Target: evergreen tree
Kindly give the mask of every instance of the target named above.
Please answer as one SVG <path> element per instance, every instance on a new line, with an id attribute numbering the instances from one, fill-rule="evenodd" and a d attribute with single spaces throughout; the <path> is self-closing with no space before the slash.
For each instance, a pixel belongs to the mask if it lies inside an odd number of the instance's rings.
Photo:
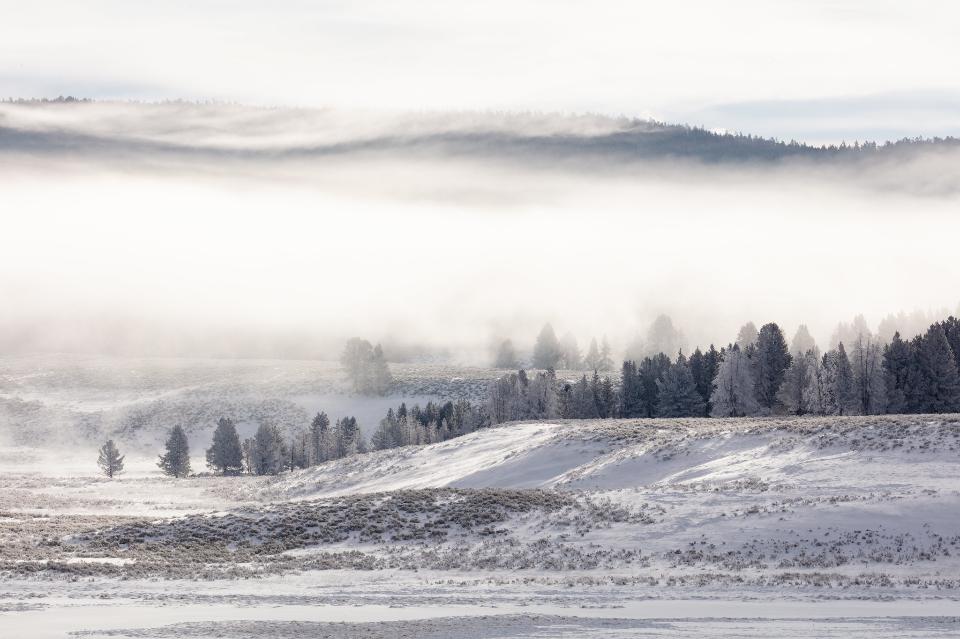
<path id="1" fill-rule="evenodd" d="M 345 417 L 338 420 L 336 424 L 337 456 L 341 458 L 364 452 L 365 448 L 357 421 L 355 417 Z"/>
<path id="2" fill-rule="evenodd" d="M 812 348 L 805 353 L 794 355 L 790 366 L 786 372 L 778 394 L 778 400 L 786 408 L 788 412 L 797 415 L 813 412 L 814 408 L 810 404 L 811 397 L 810 386 L 813 381 L 812 376 L 813 372 L 812 367 L 817 358 Z"/>
<path id="3" fill-rule="evenodd" d="M 736 342 L 734 343 L 737 345 L 741 352 L 746 353 L 746 349 L 755 345 L 758 338 L 758 332 L 754 323 L 751 321 L 742 326 L 739 330 Z"/>
<path id="4" fill-rule="evenodd" d="M 620 416 L 625 418 L 634 417 L 639 417 L 643 415 L 643 404 L 642 395 L 643 387 L 637 369 L 635 362 L 629 361 L 624 361 L 622 367 L 621 378 L 620 401 Z"/>
<path id="5" fill-rule="evenodd" d="M 540 369 L 551 370 L 556 368 L 562 356 L 559 343 L 557 339 L 551 324 L 546 323 L 539 334 L 534 347 L 533 356 L 533 366 Z"/>
<path id="6" fill-rule="evenodd" d="M 681 352 L 676 362 L 665 373 L 662 380 L 657 380 L 658 392 L 658 400 L 657 413 L 659 417 L 681 417 L 702 416 L 704 408 L 704 400 L 697 390 L 695 381 L 686 359 Z"/>
<path id="7" fill-rule="evenodd" d="M 899 332 L 895 332 L 889 344 L 884 348 L 883 361 L 883 372 L 887 398 L 887 406 L 886 411 L 891 414 L 898 414 L 907 412 L 908 408 L 907 399 L 910 377 L 910 371 L 914 357 L 911 344 L 902 340 Z"/>
<path id="8" fill-rule="evenodd" d="M 559 347 L 561 354 L 560 363 L 564 369 L 573 370 L 579 370 L 583 367 L 583 362 L 578 344 L 575 337 L 572 333 L 568 332 L 563 335 L 559 342 Z"/>
<path id="9" fill-rule="evenodd" d="M 645 346 L 646 354 L 652 356 L 662 353 L 670 357 L 678 353 L 683 346 L 683 336 L 673 323 L 671 317 L 661 313 L 654 321 L 648 331 Z"/>
<path id="10" fill-rule="evenodd" d="M 841 341 L 835 349 L 827 352 L 823 357 L 823 377 L 826 413 L 832 415 L 848 415 L 855 410 L 856 398 L 853 383 L 853 372 L 844 346 Z"/>
<path id="11" fill-rule="evenodd" d="M 960 375 L 951 349 L 942 325 L 934 324 L 927 331 L 916 354 L 917 362 L 920 375 L 919 393 L 919 401 L 921 412 L 934 413 L 952 412 L 960 409 Z"/>
<path id="12" fill-rule="evenodd" d="M 811 413 L 817 415 L 827 415 L 827 399 L 822 361 L 818 354 L 818 350 L 815 348 L 806 352 L 805 356 L 808 360 L 809 370 L 809 383 L 804 391 L 804 400 L 807 410 Z"/>
<path id="13" fill-rule="evenodd" d="M 592 338 L 590 343 L 587 355 L 584 358 L 584 365 L 589 370 L 601 370 L 601 356 L 596 339 Z"/>
<path id="14" fill-rule="evenodd" d="M 206 450 L 206 459 L 208 467 L 215 471 L 225 475 L 239 473 L 243 466 L 243 453 L 239 437 L 233 421 L 227 418 L 220 418 L 213 435 L 212 446 Z"/>
<path id="15" fill-rule="evenodd" d="M 551 419 L 559 416 L 559 397 L 557 391 L 556 377 L 552 370 L 548 369 L 547 371 L 540 372 L 526 385 L 523 398 L 526 404 L 525 414 L 527 419 Z"/>
<path id="16" fill-rule="evenodd" d="M 98 464 L 102 471 L 107 477 L 112 478 L 123 471 L 124 460 L 124 456 L 121 456 L 119 451 L 111 438 L 99 449 Z"/>
<path id="17" fill-rule="evenodd" d="M 398 423 L 392 408 L 389 409 L 386 417 L 380 421 L 377 428 L 371 437 L 371 446 L 373 450 L 383 450 L 397 447 L 403 445 L 398 436 Z"/>
<path id="18" fill-rule="evenodd" d="M 709 398 L 713 392 L 713 380 L 715 379 L 720 360 L 719 354 L 711 343 L 709 350 L 705 354 L 698 347 L 689 359 L 689 366 L 699 395 L 703 398 Z M 709 416 L 711 407 L 709 400 L 705 400 L 703 416 Z"/>
<path id="19" fill-rule="evenodd" d="M 367 394 L 384 394 L 389 388 L 392 383 L 392 377 L 380 343 L 373 347 L 368 341 L 358 338 L 351 338 L 347 343 L 341 357 L 340 362 L 352 384 L 355 392 Z"/>
<path id="20" fill-rule="evenodd" d="M 159 457 L 158 465 L 165 474 L 178 478 L 185 477 L 191 473 L 189 445 L 185 432 L 180 425 L 175 425 L 171 431 L 165 445 L 165 453 Z"/>
<path id="21" fill-rule="evenodd" d="M 365 392 L 367 373 L 367 368 L 372 357 L 373 348 L 369 341 L 355 337 L 348 340 L 340 357 L 340 362 L 356 392 Z"/>
<path id="22" fill-rule="evenodd" d="M 309 436 L 306 430 L 299 428 L 290 436 L 288 450 L 288 467 L 290 471 L 306 468 L 310 465 L 310 455 L 311 449 Z"/>
<path id="23" fill-rule="evenodd" d="M 800 324 L 791 342 L 790 352 L 794 357 L 799 356 L 804 356 L 809 351 L 814 351 L 816 354 L 817 348 L 816 343 L 805 324 Z"/>
<path id="24" fill-rule="evenodd" d="M 714 388 L 713 384 L 721 362 L 721 353 L 711 344 L 708 351 L 704 354 L 704 368 L 703 381 L 705 385 L 702 388 L 698 386 L 698 391 L 705 400 L 705 409 L 704 413 L 706 417 L 712 414 L 712 406 L 709 398 L 712 397 Z"/>
<path id="25" fill-rule="evenodd" d="M 520 365 L 511 339 L 506 339 L 501 342 L 495 358 L 494 367 L 496 368 L 515 369 Z"/>
<path id="26" fill-rule="evenodd" d="M 274 425 L 261 423 L 253 439 L 251 454 L 251 464 L 253 473 L 259 475 L 276 475 L 283 471 L 287 464 L 288 452 L 281 431 Z"/>
<path id="27" fill-rule="evenodd" d="M 778 405 L 777 394 L 782 384 L 785 373 L 791 362 L 791 357 L 783 334 L 777 324 L 769 323 L 761 327 L 757 338 L 755 355 L 751 359 L 756 390 L 756 398 L 761 407 L 771 411 Z"/>
<path id="28" fill-rule="evenodd" d="M 960 319 L 951 315 L 948 319 L 940 323 L 955 360 L 958 365 L 958 372 L 960 372 Z"/>
<path id="29" fill-rule="evenodd" d="M 745 353 L 736 345 L 732 345 L 723 351 L 717 374 L 713 384 L 714 389 L 711 399 L 711 416 L 718 417 L 741 417 L 755 414 L 759 409 L 759 405 L 755 397 L 755 384 L 752 376 L 751 365 Z"/>
<path id="30" fill-rule="evenodd" d="M 599 374 L 595 370 L 590 386 L 590 391 L 593 397 L 596 415 L 602 418 L 608 418 L 613 416 L 615 409 L 615 398 L 612 383 L 608 377 L 604 378 L 600 378 Z"/>
<path id="31" fill-rule="evenodd" d="M 648 417 L 655 417 L 658 413 L 659 390 L 658 381 L 662 380 L 672 364 L 669 358 L 663 352 L 651 357 L 644 358 L 639 367 L 638 371 L 641 387 L 640 396 L 641 416 Z"/>
<path id="32" fill-rule="evenodd" d="M 598 365 L 593 368 L 599 371 L 608 371 L 613 370 L 614 364 L 611 355 L 611 348 L 605 334 L 602 339 L 600 350 L 600 359 Z"/>
<path id="33" fill-rule="evenodd" d="M 330 431 L 330 421 L 326 413 L 321 411 L 313 419 L 311 423 L 309 436 L 310 450 L 310 465 L 320 464 L 333 458 L 334 444 L 332 440 L 332 434 Z"/>
<path id="34" fill-rule="evenodd" d="M 393 378 L 383 352 L 381 345 L 377 344 L 373 349 L 369 366 L 369 382 L 367 388 L 367 392 L 380 395 L 386 394 L 393 382 Z"/>

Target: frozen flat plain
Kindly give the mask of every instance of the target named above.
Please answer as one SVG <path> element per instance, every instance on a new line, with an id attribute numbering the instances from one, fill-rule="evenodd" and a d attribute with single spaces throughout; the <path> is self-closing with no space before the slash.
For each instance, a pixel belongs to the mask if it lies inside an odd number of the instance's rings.
<path id="1" fill-rule="evenodd" d="M 112 481 L 96 475 L 91 445 L 56 446 L 8 436 L 0 450 L 0 636 L 21 637 L 798 637 L 956 637 L 960 629 L 960 415 L 716 420 L 620 420 L 509 424 L 431 446 L 382 451 L 272 478 L 162 478 L 148 454 L 132 446 L 125 475 Z M 21 424 L 7 420 L 3 433 Z"/>

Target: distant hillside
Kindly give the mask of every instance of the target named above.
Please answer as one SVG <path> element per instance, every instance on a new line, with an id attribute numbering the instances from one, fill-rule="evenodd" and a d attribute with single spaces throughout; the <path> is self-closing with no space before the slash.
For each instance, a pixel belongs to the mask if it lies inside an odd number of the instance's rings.
<path id="1" fill-rule="evenodd" d="M 711 163 L 773 162 L 799 158 L 818 160 L 886 157 L 901 153 L 960 148 L 957 138 L 916 139 L 825 147 L 758 137 L 745 133 L 717 133 L 695 126 L 595 115 L 492 113 L 355 114 L 325 110 L 267 109 L 233 105 L 178 103 L 145 104 L 80 101 L 65 99 L 50 101 L 13 101 L 0 104 L 0 153 L 69 154 L 87 156 L 176 156 L 182 159 L 296 160 L 377 155 L 427 157 L 435 155 L 570 164 L 606 161 L 621 163 L 668 159 L 683 159 Z"/>

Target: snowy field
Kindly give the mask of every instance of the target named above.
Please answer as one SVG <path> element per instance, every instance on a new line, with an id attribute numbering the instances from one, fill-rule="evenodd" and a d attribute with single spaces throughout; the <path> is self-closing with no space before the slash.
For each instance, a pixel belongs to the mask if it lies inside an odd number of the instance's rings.
<path id="1" fill-rule="evenodd" d="M 154 361 L 141 381 L 118 391 L 110 385 L 115 365 L 92 374 L 86 364 L 33 377 L 4 360 L 0 458 L 0 637 L 471 637 L 957 637 L 960 625 L 960 415 L 936 416 L 714 420 L 624 420 L 509 424 L 438 444 L 381 451 L 271 478 L 207 476 L 176 480 L 160 476 L 150 447 L 130 448 L 126 473 L 112 481 L 96 474 L 93 440 L 124 421 L 132 407 L 149 407 L 143 433 L 156 432 L 157 404 L 206 416 L 241 397 L 335 397 L 344 402 L 363 402 L 344 393 L 333 368 L 311 363 L 257 363 L 220 372 L 212 361 L 196 363 L 193 373 L 166 380 Z M 492 372 L 435 369 L 410 373 L 410 396 L 446 395 L 443 385 L 481 379 Z M 191 434 L 199 443 L 206 430 L 199 418 Z M 31 411 L 9 412 L 18 401 L 33 406 Z M 135 443 L 150 439 L 119 430 Z M 195 449 L 195 471 L 204 468 Z"/>

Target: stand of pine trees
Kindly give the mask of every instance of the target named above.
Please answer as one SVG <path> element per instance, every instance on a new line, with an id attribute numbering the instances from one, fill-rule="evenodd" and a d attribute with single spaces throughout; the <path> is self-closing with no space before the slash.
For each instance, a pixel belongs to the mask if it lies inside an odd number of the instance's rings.
<path id="1" fill-rule="evenodd" d="M 422 409 L 418 404 L 409 409 L 404 402 L 395 411 L 391 408 L 371 437 L 371 445 L 374 450 L 380 450 L 404 446 L 436 443 L 467 434 L 490 425 L 490 420 L 484 408 L 475 406 L 465 400 L 440 404 L 429 402 Z"/>
<path id="2" fill-rule="evenodd" d="M 757 330 L 751 323 L 741 329 L 736 342 L 718 350 L 712 345 L 704 352 L 698 348 L 688 358 L 680 351 L 674 359 L 663 353 L 623 362 L 618 383 L 595 372 L 591 378 L 560 381 L 551 367 L 532 376 L 523 370 L 503 376 L 491 383 L 486 404 L 492 423 L 522 420 L 559 418 L 656 417 L 732 417 L 781 414 L 851 415 L 960 412 L 960 319 L 949 317 L 908 342 L 896 334 L 885 346 L 859 326 L 822 356 L 804 326 L 794 336 L 792 352 L 778 324 L 769 323 Z M 547 327 L 538 342 L 553 345 L 552 330 Z M 560 359 L 541 357 L 537 360 L 550 363 Z M 541 347 L 541 355 L 552 350 Z"/>
<path id="3" fill-rule="evenodd" d="M 960 412 L 960 320 L 953 317 L 931 325 L 925 333 L 905 342 L 897 332 L 884 346 L 862 329 L 821 355 L 805 327 L 800 327 L 789 349 L 781 329 L 772 322 L 757 330 L 751 323 L 741 329 L 736 342 L 722 348 L 696 349 L 688 358 L 681 350 L 674 359 L 663 353 L 623 362 L 618 382 L 596 370 L 589 376 L 559 381 L 553 367 L 531 375 L 522 369 L 491 382 L 485 404 L 476 405 L 464 400 L 390 409 L 371 437 L 370 447 L 375 450 L 440 442 L 504 422 L 541 419 L 728 417 L 780 414 L 847 415 Z M 206 456 L 208 466 L 217 473 L 271 475 L 365 452 L 369 449 L 355 417 L 343 417 L 332 425 L 327 415 L 320 411 L 307 428 L 285 436 L 275 425 L 261 424 L 254 436 L 241 443 L 232 419 L 220 418 Z M 158 464 L 167 475 L 183 478 L 191 473 L 188 441 L 181 426 L 172 428 Z M 546 326 L 537 359 L 546 363 L 560 363 L 580 358 L 572 339 L 557 340 Z M 123 458 L 110 440 L 100 450 L 99 466 L 110 478 L 123 470 Z M 373 363 L 373 370 L 383 371 L 381 350 L 359 342 L 352 344 L 356 362 Z M 584 361 L 609 367 L 606 341 L 601 351 L 594 340 Z M 511 345 L 504 346 L 504 363 L 515 360 Z"/>

